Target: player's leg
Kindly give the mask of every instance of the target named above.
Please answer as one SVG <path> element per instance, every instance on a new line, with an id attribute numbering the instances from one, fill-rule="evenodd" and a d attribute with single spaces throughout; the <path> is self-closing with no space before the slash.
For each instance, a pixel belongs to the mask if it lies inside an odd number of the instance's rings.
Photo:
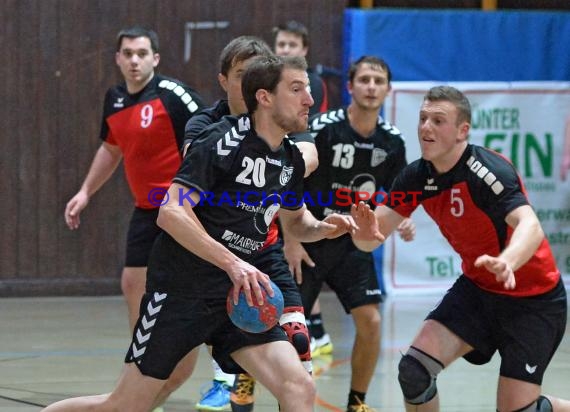
<path id="1" fill-rule="evenodd" d="M 289 342 L 280 341 L 254 346 L 248 346 L 231 353 L 234 360 L 247 370 L 269 390 L 277 399 L 282 412 L 312 412 L 316 391 L 314 381 L 306 372 L 299 360 L 296 351 Z"/>
<path id="2" fill-rule="evenodd" d="M 561 280 L 555 288 L 539 296 L 518 299 L 515 305 L 512 298 L 496 297 L 493 311 L 496 317 L 492 321 L 502 333 L 498 336 L 508 336 L 508 338 L 499 341 L 498 345 L 501 356 L 501 364 L 497 395 L 497 408 L 500 412 L 513 410 L 530 411 L 570 411 L 570 402 L 561 399 L 541 397 L 541 387 L 544 374 L 562 339 L 566 328 L 566 292 Z"/>
<path id="3" fill-rule="evenodd" d="M 311 338 L 311 353 L 313 357 L 332 354 L 333 350 L 333 345 L 329 334 L 326 332 L 321 311 L 319 298 L 318 297 L 307 320 L 307 324 Z"/>
<path id="4" fill-rule="evenodd" d="M 570 401 L 546 395 L 541 395 L 541 388 L 539 385 L 501 376 L 499 379 L 497 398 L 497 410 L 501 412 L 514 410 L 522 412 L 570 412 Z M 516 405 L 525 405 L 520 407 Z"/>
<path id="5" fill-rule="evenodd" d="M 279 321 L 280 325 L 287 335 L 287 337 L 296 350 L 307 371 L 311 374 L 312 368 L 309 333 L 305 317 L 302 299 L 297 285 L 291 273 L 282 249 L 282 244 L 279 240 L 275 245 L 270 246 L 254 261 L 254 265 L 263 272 L 269 274 L 271 279 L 283 294 L 284 306 L 284 312 Z"/>
<path id="6" fill-rule="evenodd" d="M 171 394 L 181 386 L 191 376 L 196 364 L 199 352 L 199 347 L 196 347 L 181 360 L 176 366 L 159 393 L 153 406 L 156 408 L 163 404 Z"/>
<path id="7" fill-rule="evenodd" d="M 488 312 L 484 314 L 484 308 L 488 307 L 490 312 L 494 306 L 485 300 L 489 297 L 464 276 L 460 276 L 441 301 L 428 315 L 405 355 L 400 359 L 398 379 L 404 396 L 406 411 L 439 411 L 439 398 L 437 388 L 437 377 L 441 370 L 462 356 L 472 364 L 483 364 L 488 362 L 496 350 L 493 337 L 493 330 L 487 320 Z"/>
<path id="8" fill-rule="evenodd" d="M 356 249 L 349 238 L 338 242 L 338 247 L 344 250 L 343 259 L 336 267 L 328 272 L 326 280 L 329 285 L 335 292 L 346 312 L 352 315 L 355 326 L 355 334 L 352 351 L 351 364 L 352 369 L 351 380 L 347 402 L 347 411 L 354 411 L 367 410 L 366 397 L 372 377 L 378 360 L 380 349 L 380 321 L 379 304 L 381 300 L 381 295 L 371 254 L 362 252 Z"/>
<path id="9" fill-rule="evenodd" d="M 437 377 L 441 370 L 458 358 L 472 351 L 474 349 L 444 326 L 436 321 L 427 319 L 423 324 L 420 330 L 414 339 L 409 349 L 400 361 L 398 379 L 404 395 L 406 412 L 424 412 L 439 411 L 439 398 L 436 385 Z"/>
<path id="10" fill-rule="evenodd" d="M 549 412 L 547 408 L 549 402 L 552 407 L 553 412 L 570 412 L 570 400 L 562 399 L 554 397 L 549 395 L 546 395 L 541 398 L 547 398 L 541 400 L 538 406 L 544 409 L 537 408 L 537 412 L 542 412 L 546 411 Z"/>
<path id="11" fill-rule="evenodd" d="M 153 243 L 161 231 L 156 224 L 156 220 L 158 215 L 158 209 L 147 209 L 135 208 L 130 219 L 127 237 L 125 265 L 122 272 L 121 279 L 121 286 L 122 292 L 127 304 L 129 323 L 129 331 L 132 331 L 139 316 L 139 308 L 142 296 L 145 292 L 147 265 Z"/>
<path id="12" fill-rule="evenodd" d="M 141 299 L 145 291 L 146 279 L 146 266 L 144 267 L 124 267 L 121 276 L 121 289 L 127 305 L 129 324 L 129 330 L 132 331 L 138 318 Z"/>
<path id="13" fill-rule="evenodd" d="M 159 393 L 155 396 L 154 407 L 161 405 L 171 393 L 180 387 L 190 376 L 195 366 L 200 346 L 205 340 L 205 336 L 215 327 L 216 322 L 225 321 L 227 317 L 209 315 L 206 303 L 202 299 L 190 297 L 171 296 L 166 292 L 147 292 L 142 296 L 140 314 L 134 329 L 132 340 L 124 362 L 135 364 L 144 375 L 165 381 Z"/>
<path id="14" fill-rule="evenodd" d="M 380 350 L 380 314 L 378 308 L 378 304 L 368 304 L 351 309 L 351 313 L 355 326 L 355 336 L 352 350 L 351 363 L 352 372 L 351 377 L 351 389 L 352 395 L 358 397 L 362 403 L 365 397 L 361 394 L 366 394 L 374 373 L 378 359 Z M 353 405 L 358 401 L 355 399 L 351 399 Z"/>
<path id="15" fill-rule="evenodd" d="M 118 411 L 131 412 L 150 411 L 158 394 L 165 382 L 165 381 L 142 375 L 133 362 L 125 365 L 118 382 L 113 392 L 109 394 L 72 398 L 60 401 L 46 407 L 43 412 L 77 412 L 81 411 L 106 412 Z"/>
<path id="16" fill-rule="evenodd" d="M 306 370 L 311 374 L 312 366 L 310 348 L 310 341 L 300 294 L 282 251 L 282 244 L 279 242 L 268 247 L 255 258 L 253 264 L 262 271 L 270 275 L 271 279 L 279 288 L 283 294 L 285 310 L 279 322 L 287 337 L 296 350 Z M 231 406 L 233 412 L 249 412 L 253 410 L 254 404 L 254 396 L 255 380 L 246 374 L 239 374 L 235 380 L 231 395 Z"/>

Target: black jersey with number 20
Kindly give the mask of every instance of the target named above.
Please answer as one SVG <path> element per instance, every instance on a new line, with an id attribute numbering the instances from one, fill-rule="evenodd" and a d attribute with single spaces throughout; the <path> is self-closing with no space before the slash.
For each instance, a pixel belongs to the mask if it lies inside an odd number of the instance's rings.
<path id="1" fill-rule="evenodd" d="M 173 181 L 183 186 L 178 195 L 180 204 L 192 202 L 193 210 L 209 235 L 242 259 L 249 261 L 261 250 L 266 239 L 269 226 L 280 208 L 296 210 L 302 206 L 302 183 L 305 168 L 301 153 L 289 139 L 285 139 L 279 148 L 272 150 L 267 144 L 251 127 L 248 116 L 235 117 L 227 116 L 220 121 L 203 130 L 193 143 Z M 155 290 L 168 291 L 198 296 L 225 296 L 230 285 L 229 277 L 214 266 L 188 251 L 167 234 L 163 233 L 156 242 L 149 265 L 149 280 Z M 191 192 L 200 193 L 200 201 L 195 204 L 190 197 Z M 286 199 L 301 199 L 293 202 Z"/>

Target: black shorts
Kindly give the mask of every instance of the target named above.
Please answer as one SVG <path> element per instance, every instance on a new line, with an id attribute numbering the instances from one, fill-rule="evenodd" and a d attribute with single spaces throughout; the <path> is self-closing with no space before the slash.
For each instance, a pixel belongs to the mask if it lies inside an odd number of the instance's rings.
<path id="1" fill-rule="evenodd" d="M 377 304 L 381 302 L 382 298 L 377 278 L 372 254 L 358 250 L 354 245 L 350 236 L 345 235 L 335 239 L 303 244 L 307 252 L 315 263 L 315 268 L 302 264 L 303 280 L 300 289 L 305 312 L 310 313 L 311 309 L 321 290 L 323 283 L 327 283 L 338 297 L 346 313 L 355 308 L 369 304 Z"/>
<path id="2" fill-rule="evenodd" d="M 501 357 L 500 375 L 507 377 L 541 385 L 544 373 L 565 332 L 567 315 L 567 304 L 566 291 L 561 280 L 554 289 L 541 295 L 529 297 L 513 297 L 484 291 L 462 274 L 448 291 L 436 308 L 429 313 L 427 319 L 437 320 L 475 349 L 463 357 L 472 364 L 486 364 L 497 350 Z"/>
<path id="3" fill-rule="evenodd" d="M 281 241 L 269 246 L 260 252 L 250 263 L 263 272 L 270 276 L 271 280 L 277 285 L 283 294 L 285 307 L 303 307 L 302 302 L 298 287 L 290 270 L 287 262 L 284 256 L 282 248 L 283 246 Z"/>
<path id="4" fill-rule="evenodd" d="M 168 378 L 179 361 L 194 348 L 204 343 L 212 346 L 214 358 L 226 373 L 243 373 L 244 371 L 231 357 L 232 353 L 243 347 L 277 341 L 288 341 L 285 332 L 277 326 L 264 333 L 256 334 L 245 332 L 233 325 L 226 312 L 226 299 L 207 299 L 189 298 L 152 292 L 144 295 L 141 302 L 139 319 L 134 330 L 133 338 L 125 358 L 126 363 L 135 362 L 142 374 L 164 380 Z"/>
<path id="5" fill-rule="evenodd" d="M 146 267 L 149 259 L 150 251 L 156 238 L 161 231 L 156 222 L 158 215 L 159 208 L 149 209 L 135 208 L 132 214 L 129 226 L 127 237 L 126 255 L 125 264 L 126 267 Z"/>

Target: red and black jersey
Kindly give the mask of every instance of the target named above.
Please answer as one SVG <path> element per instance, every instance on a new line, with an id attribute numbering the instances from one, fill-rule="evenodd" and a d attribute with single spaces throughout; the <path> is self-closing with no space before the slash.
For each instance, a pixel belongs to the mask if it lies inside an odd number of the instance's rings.
<path id="1" fill-rule="evenodd" d="M 178 197 L 180 203 L 191 202 L 190 192 L 200 193 L 200 202 L 189 203 L 200 222 L 209 235 L 242 259 L 251 262 L 266 243 L 269 228 L 280 208 L 295 210 L 302 207 L 302 185 L 305 168 L 301 153 L 288 139 L 284 139 L 282 145 L 274 151 L 250 127 L 249 117 L 245 116 L 240 117 L 226 116 L 220 121 L 203 130 L 194 140 L 180 168 L 173 181 L 185 187 Z M 194 296 L 225 297 L 231 284 L 229 276 L 211 276 L 214 266 L 193 254 L 177 242 L 168 233 L 162 232 L 155 243 L 149 264 L 149 282 L 155 290 L 177 290 Z"/>
<path id="2" fill-rule="evenodd" d="M 460 160 L 451 170 L 438 176 L 430 162 L 420 159 L 410 164 L 395 180 L 387 205 L 403 216 L 408 217 L 420 203 L 438 225 L 442 233 L 462 259 L 462 269 L 465 275 L 474 281 L 482 289 L 496 293 L 517 296 L 532 296 L 544 293 L 552 289 L 559 280 L 560 275 L 548 242 L 545 238 L 532 258 L 515 272 L 517 284 L 515 290 L 505 290 L 501 283 L 496 282 L 494 275 L 482 267 L 478 268 L 474 266 L 475 259 L 484 254 L 498 256 L 509 243 L 513 230 L 505 221 L 506 216 L 516 208 L 529 204 L 523 184 L 513 165 L 504 157 L 488 149 L 473 145 L 468 145 Z"/>
<path id="3" fill-rule="evenodd" d="M 398 173 L 407 165 L 404 141 L 399 130 L 378 116 L 377 127 L 371 136 L 363 137 L 353 129 L 348 119 L 346 108 L 341 108 L 311 117 L 309 125 L 314 138 L 318 154 L 319 166 L 305 181 L 306 197 L 306 205 L 316 218 L 321 219 L 333 212 L 346 214 L 350 213 L 350 204 L 355 201 L 356 193 L 366 193 L 372 197 L 382 188 L 387 191 Z"/>
<path id="4" fill-rule="evenodd" d="M 189 118 L 204 106 L 201 98 L 195 91 L 177 80 L 156 74 L 142 91 L 135 94 L 128 94 L 125 82 L 109 89 L 106 94 L 100 138 L 110 144 L 118 146 L 123 154 L 126 177 L 137 207 L 144 208 L 155 208 L 156 204 L 150 203 L 148 198 L 153 189 L 160 188 L 167 189 L 181 162 L 180 149 L 182 145 L 185 125 Z"/>

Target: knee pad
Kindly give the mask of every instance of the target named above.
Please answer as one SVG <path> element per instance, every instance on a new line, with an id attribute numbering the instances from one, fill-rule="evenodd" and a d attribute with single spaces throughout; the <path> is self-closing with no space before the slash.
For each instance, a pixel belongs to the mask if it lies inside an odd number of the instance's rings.
<path id="1" fill-rule="evenodd" d="M 527 406 L 514 412 L 553 412 L 552 404 L 547 398 L 541 395 L 538 399 Z"/>
<path id="2" fill-rule="evenodd" d="M 553 408 L 551 402 L 545 397 L 541 395 L 538 399 L 537 402 L 536 412 L 553 412 Z"/>
<path id="3" fill-rule="evenodd" d="M 436 379 L 443 366 L 440 362 L 427 354 L 411 346 L 408 351 L 402 358 L 399 363 L 399 372 L 398 379 L 405 399 L 407 403 L 415 405 L 426 403 L 433 399 L 437 393 Z"/>
<path id="4" fill-rule="evenodd" d="M 306 362 L 311 362 L 310 339 L 304 316 L 302 307 L 290 307 L 285 308 L 284 312 L 279 321 L 280 325 L 287 335 L 289 341 L 293 346 L 297 352 L 301 360 L 307 369 Z"/>

